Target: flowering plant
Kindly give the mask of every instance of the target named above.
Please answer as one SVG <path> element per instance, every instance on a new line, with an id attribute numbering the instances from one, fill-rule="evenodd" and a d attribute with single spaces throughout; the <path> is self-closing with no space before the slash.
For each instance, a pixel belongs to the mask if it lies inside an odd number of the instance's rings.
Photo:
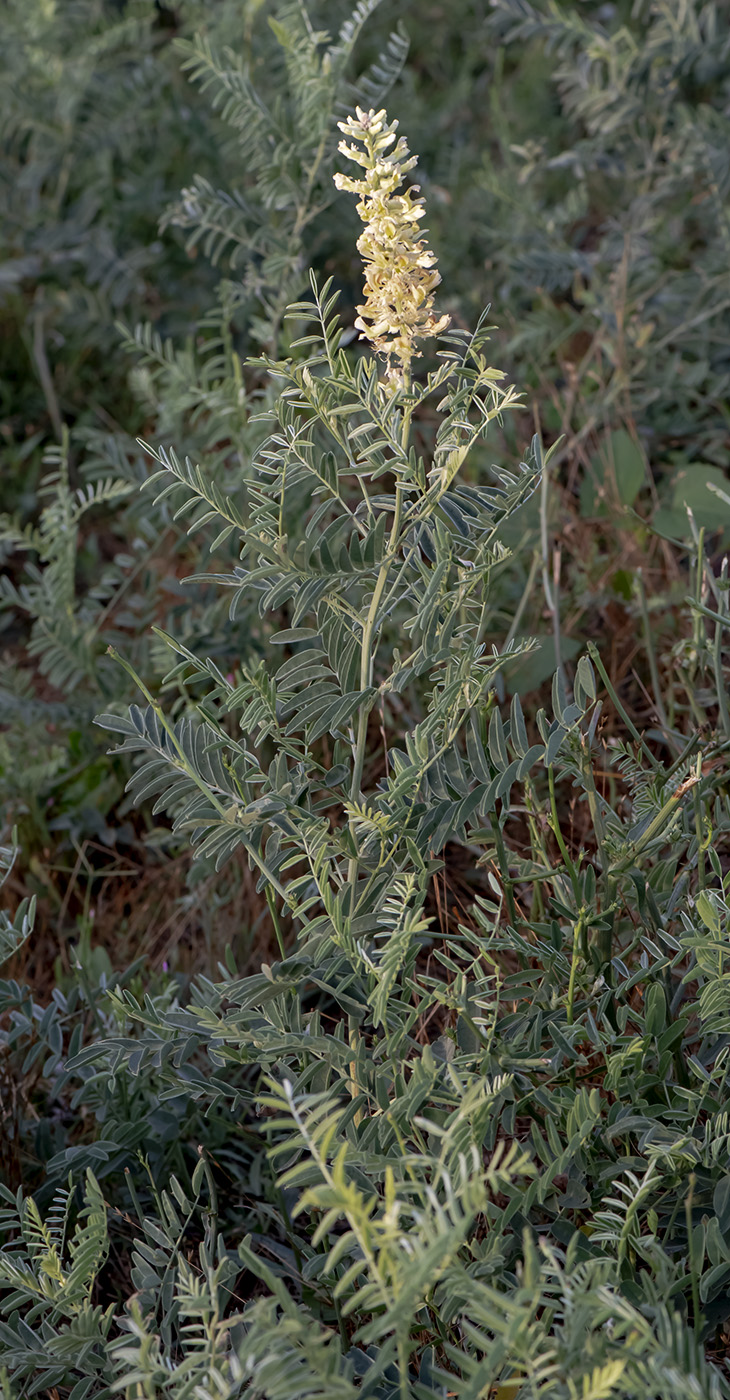
<path id="1" fill-rule="evenodd" d="M 0 1346 L 18 1374 L 35 1365 L 30 1326 L 41 1321 L 48 1385 L 57 1388 L 59 1357 L 82 1355 L 74 1395 L 213 1399 L 444 1400 L 509 1399 L 730 1400 L 724 1379 L 701 1355 L 706 1325 L 725 1317 L 730 1268 L 727 1114 L 730 882 L 712 842 L 729 829 L 722 796 L 730 721 L 724 708 L 703 768 L 697 734 L 664 764 L 641 736 L 600 753 L 601 780 L 611 764 L 627 795 L 613 808 L 597 787 L 598 681 L 588 657 L 553 678 L 552 710 L 525 715 L 517 693 L 504 717 L 497 696 L 516 647 L 489 644 L 494 575 L 505 559 L 504 528 L 546 474 L 538 440 L 529 465 L 485 479 L 470 455 L 515 396 L 485 359 L 486 331 L 448 330 L 434 371 L 412 376 L 416 339 L 447 329 L 433 314 L 434 259 L 416 235 L 414 193 L 396 193 L 410 159 L 382 113 L 360 113 L 343 127 L 367 176 L 359 183 L 367 277 L 359 329 L 389 364 L 346 355 L 329 284 L 290 312 L 318 325 L 301 360 L 264 361 L 279 389 L 245 495 L 233 502 L 202 469 L 159 450 L 161 496 L 175 494 L 197 527 L 218 518 L 216 546 L 234 533 L 241 549 L 232 571 L 204 577 L 230 590 L 232 618 L 255 598 L 261 623 L 240 669 L 231 674 L 170 636 L 177 715 L 142 686 L 147 708 L 98 717 L 135 757 L 134 795 L 155 798 L 216 868 L 237 849 L 256 870 L 282 957 L 240 977 L 231 953 L 217 983 L 201 977 L 186 1005 L 117 988 L 107 996 L 109 1036 L 69 1054 L 63 1073 L 137 1084 L 145 1075 L 167 1102 L 185 1097 L 235 1129 L 222 1152 L 202 1152 L 188 1180 L 157 1196 L 155 1218 L 132 1196 L 140 1240 L 133 1257 L 133 1294 L 122 1317 L 95 1304 L 108 1241 L 105 1199 L 91 1172 L 74 1234 L 68 1233 L 73 1194 L 57 1194 L 47 1217 L 0 1186 L 0 1221 L 12 1240 L 0 1254 L 0 1288 L 15 1331 L 0 1320 Z M 561 818 L 556 793 L 568 787 L 583 811 L 581 846 Z M 717 588 L 716 636 L 728 617 L 724 591 Z M 619 713 L 621 704 L 594 648 L 595 665 Z M 687 981 L 699 983 L 696 1013 L 685 1004 Z M 721 641 L 711 660 L 723 680 Z M 447 847 L 464 858 L 463 882 Z"/>

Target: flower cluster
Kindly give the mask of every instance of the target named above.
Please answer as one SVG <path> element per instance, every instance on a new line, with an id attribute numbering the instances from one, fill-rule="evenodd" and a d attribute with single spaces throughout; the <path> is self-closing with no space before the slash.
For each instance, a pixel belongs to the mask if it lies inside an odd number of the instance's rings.
<path id="1" fill-rule="evenodd" d="M 339 142 L 339 151 L 364 168 L 364 178 L 357 179 L 338 173 L 334 177 L 337 187 L 360 195 L 357 211 L 366 227 L 356 243 L 365 264 L 365 302 L 359 307 L 355 325 L 381 355 L 387 356 L 389 380 L 401 383 L 408 377 L 416 339 L 438 335 L 449 323 L 449 316 L 433 316 L 433 291 L 441 280 L 434 255 L 419 236 L 418 222 L 425 215 L 424 199 L 417 197 L 419 186 L 412 186 L 399 194 L 404 175 L 416 165 L 417 157 L 411 157 L 404 137 L 396 138 L 397 121 L 388 124 L 386 110 L 365 112 L 358 107 L 355 116 L 337 124 L 347 139 Z"/>

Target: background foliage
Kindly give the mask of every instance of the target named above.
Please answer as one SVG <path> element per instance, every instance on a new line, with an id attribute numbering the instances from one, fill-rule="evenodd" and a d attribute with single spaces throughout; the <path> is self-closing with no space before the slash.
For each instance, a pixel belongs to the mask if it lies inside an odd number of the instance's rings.
<path id="1" fill-rule="evenodd" d="M 720 1397 L 728 1393 L 727 858 L 727 343 L 729 20 L 720 3 L 632 3 L 328 4 L 29 0 L 5 6 L 2 97 L 1 393 L 2 873 L 0 1020 L 0 1361 L 4 1394 L 265 1396 Z M 337 117 L 355 105 L 388 105 L 412 145 L 455 338 L 419 375 L 411 401 L 383 405 L 350 327 L 362 285 L 353 202 L 335 190 Z M 360 685 L 369 605 L 380 577 L 390 605 L 374 613 L 368 684 Z M 387 546 L 398 494 L 412 534 Z M 353 770 L 349 725 L 363 735 L 360 774 Z M 111 756 L 97 714 L 124 740 Z"/>

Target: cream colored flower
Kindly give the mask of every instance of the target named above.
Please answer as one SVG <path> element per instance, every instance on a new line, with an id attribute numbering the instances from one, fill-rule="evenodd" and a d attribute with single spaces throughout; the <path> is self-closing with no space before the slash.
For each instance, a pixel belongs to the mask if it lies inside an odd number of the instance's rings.
<path id="1" fill-rule="evenodd" d="M 337 124 L 347 139 L 339 143 L 340 152 L 364 168 L 364 178 L 356 179 L 339 173 L 334 176 L 336 186 L 360 195 L 357 210 L 366 227 L 356 243 L 365 264 L 365 302 L 359 307 L 355 325 L 381 355 L 388 359 L 388 378 L 401 383 L 409 374 L 416 339 L 436 336 L 449 325 L 449 316 L 433 316 L 433 291 L 441 280 L 434 255 L 419 236 L 418 222 L 425 214 L 424 200 L 416 195 L 420 187 L 413 186 L 398 194 L 404 175 L 416 165 L 418 158 L 410 156 L 404 137 L 396 139 L 397 121 L 388 124 L 386 110 L 366 112 L 357 107 L 355 116 Z M 393 356 L 398 363 L 391 366 Z"/>

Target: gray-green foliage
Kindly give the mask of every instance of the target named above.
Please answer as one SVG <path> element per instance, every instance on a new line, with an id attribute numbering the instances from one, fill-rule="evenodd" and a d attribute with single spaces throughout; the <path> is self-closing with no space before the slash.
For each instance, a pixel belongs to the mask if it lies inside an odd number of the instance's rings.
<path id="1" fill-rule="evenodd" d="M 336 196 L 331 177 L 336 138 L 335 113 L 354 101 L 379 100 L 397 77 L 408 49 L 401 32 L 386 35 L 376 60 L 357 67 L 356 47 L 379 4 L 366 0 L 345 17 L 332 38 L 314 27 L 302 5 L 279 4 L 269 24 L 250 32 L 243 54 L 230 49 L 240 6 L 226 4 L 213 16 L 191 1 L 180 12 L 185 24 L 175 52 L 222 121 L 207 117 L 210 146 L 223 145 L 227 169 L 235 171 L 239 189 L 221 194 L 201 179 L 166 216 L 166 222 L 185 227 L 189 252 L 200 242 L 209 258 L 228 263 L 214 300 L 198 317 L 195 337 L 180 345 L 150 320 L 121 331 L 123 350 L 135 356 L 129 387 L 161 436 L 205 457 L 209 472 L 224 493 L 238 486 L 261 434 L 250 418 L 255 385 L 244 382 L 240 355 L 248 348 L 278 351 L 283 308 L 306 287 L 305 245 L 312 252 L 312 225 Z M 65 700 L 30 700 L 29 668 L 13 654 L 3 667 L 2 702 L 14 720 L 13 734 L 0 743 L 0 789 L 31 843 L 47 836 L 44 808 L 63 775 L 63 756 L 45 726 L 71 737 L 89 765 L 92 830 L 119 793 L 97 773 L 89 717 L 100 696 L 119 694 L 120 672 L 106 661 L 106 650 L 123 636 L 137 669 L 150 676 L 159 662 L 159 650 L 150 652 L 149 621 L 160 610 L 157 582 L 162 561 L 166 568 L 167 624 L 188 643 L 205 645 L 227 671 L 236 653 L 219 625 L 225 614 L 202 589 L 182 600 L 176 572 L 193 572 L 201 557 L 169 508 L 140 499 L 136 490 L 148 471 L 132 434 L 79 421 L 70 436 L 59 420 L 68 409 L 50 383 L 53 420 L 63 444 L 47 450 L 36 524 L 4 514 L 0 523 L 0 556 L 13 561 L 0 580 L 0 618 L 6 626 L 20 625 L 28 656 Z M 127 232 L 132 215 L 110 175 L 111 154 L 99 134 L 97 104 L 109 99 L 107 67 L 115 76 L 114 100 L 125 104 L 125 124 L 113 136 L 131 182 L 143 132 L 128 89 L 141 85 L 147 103 L 161 101 L 149 63 L 163 41 L 146 8 L 130 5 L 116 21 L 94 0 L 84 0 L 62 13 L 33 6 L 13 12 L 13 42 L 40 82 L 44 64 L 56 63 L 43 80 L 70 178 L 84 182 L 84 199 L 95 185 L 87 163 L 93 160 L 99 189 L 94 227 L 105 247 L 112 214 Z M 66 204 L 53 205 L 48 190 L 50 147 L 34 124 L 27 93 L 17 75 L 10 90 L 14 139 L 8 145 L 9 185 L 36 180 L 36 230 L 21 234 L 26 244 L 59 237 Z M 58 315 L 71 315 L 75 295 L 67 265 L 51 258 L 45 271 Z M 128 288 L 94 314 L 107 335 L 118 305 L 133 314 L 140 303 Z M 105 561 L 87 517 L 99 528 L 116 504 L 111 521 L 114 557 Z M 163 190 L 148 179 L 150 229 L 156 227 Z M 150 47 L 131 70 L 122 59 L 133 36 Z M 23 793 L 14 781 L 20 749 L 25 755 Z M 72 225 L 76 209 L 65 182 L 63 192 Z M 165 122 L 174 125 L 176 108 L 166 99 Z M 70 231 L 69 267 L 77 263 Z M 21 267 L 17 287 L 30 293 Z M 51 297 L 43 282 L 32 296 Z M 156 123 L 149 115 L 144 142 Z M 190 125 L 198 108 L 183 113 Z M 185 79 L 177 76 L 175 102 Z M 91 345 L 82 320 L 79 335 Z"/>
<path id="2" fill-rule="evenodd" d="M 133 488 L 129 482 L 112 476 L 73 490 L 69 480 L 68 437 L 66 432 L 60 449 L 46 453 L 45 464 L 55 469 L 46 476 L 40 493 L 44 503 L 37 525 L 20 526 L 8 517 L 0 517 L 0 542 L 33 557 L 26 580 L 17 587 L 8 575 L 0 576 L 0 597 L 4 608 L 11 608 L 29 619 L 28 656 L 37 660 L 38 668 L 57 690 L 73 692 L 83 685 L 103 694 L 103 661 L 100 674 L 98 647 L 94 643 L 117 581 L 114 571 L 79 600 L 76 593 L 76 562 L 82 523 L 87 513 L 128 496 Z"/>
<path id="3" fill-rule="evenodd" d="M 518 699 L 503 714 L 494 690 L 516 653 L 489 647 L 480 634 L 494 571 L 504 555 L 498 532 L 546 470 L 537 441 L 530 466 L 467 486 L 459 470 L 512 395 L 484 357 L 484 332 L 446 336 L 440 366 L 414 385 L 386 393 L 374 363 L 343 354 L 331 293 L 314 285 L 314 299 L 291 312 L 316 321 L 306 360 L 269 361 L 278 392 L 244 497 L 227 499 L 199 468 L 160 451 L 158 485 L 192 513 L 193 525 L 239 541 L 241 562 L 217 580 L 230 596 L 233 628 L 240 600 L 255 595 L 269 665 L 245 661 L 233 682 L 172 638 L 179 716 L 147 694 L 147 708 L 103 718 L 136 758 L 130 787 L 139 799 L 152 796 L 219 863 L 241 845 L 259 874 L 282 945 L 282 960 L 244 978 L 223 968 L 217 983 L 201 978 L 187 1004 L 111 989 L 104 1032 L 73 1048 L 63 1073 L 126 1084 L 131 1097 L 155 1076 L 163 1102 L 187 1098 L 204 1111 L 228 1115 L 228 1148 L 203 1155 L 186 1181 L 131 1197 L 134 1297 L 90 1323 L 88 1352 L 68 1360 L 64 1383 L 92 1396 L 113 1385 L 127 1394 L 414 1397 L 581 1397 L 726 1397 L 730 1388 L 701 1345 L 725 1319 L 729 1266 L 726 967 L 721 948 L 727 881 L 717 853 L 730 821 L 724 786 L 726 734 L 708 685 L 702 770 L 693 726 L 668 733 L 665 764 L 645 742 L 600 746 L 598 685 L 610 684 L 598 655 L 580 660 L 570 694 L 556 674 L 550 714 L 525 715 Z M 55 1295 L 33 1303 L 15 1293 L 4 1333 L 11 1376 L 58 1384 L 57 1354 L 74 1332 Z M 484 894 L 440 925 L 424 900 L 441 874 L 448 840 L 491 873 Z M 590 816 L 585 843 L 571 852 L 556 798 L 568 783 Z M 621 776 L 631 801 L 611 807 L 595 781 L 605 763 Z M 24 1349 L 27 1309 L 42 1307 L 45 1351 Z M 716 647 L 696 633 L 700 672 L 714 675 Z M 513 836 L 527 815 L 528 847 Z M 99 1268 L 89 1254 L 87 1286 Z"/>
<path id="4" fill-rule="evenodd" d="M 22 900 L 12 916 L 4 909 L 0 910 L 0 960 L 4 962 L 17 951 L 31 934 L 33 927 L 35 911 L 35 900 L 26 898 Z M 0 889 L 5 884 L 11 872 L 18 853 L 17 838 L 17 830 L 12 832 L 12 846 L 0 846 Z"/>
<path id="5" fill-rule="evenodd" d="M 59 439 L 63 422 L 94 419 L 94 409 L 117 413 L 125 398 L 123 365 L 115 354 L 114 316 L 123 308 L 139 316 L 156 295 L 165 297 L 176 283 L 177 329 L 187 325 L 201 296 L 206 302 L 212 279 L 195 271 L 177 249 L 169 248 L 163 261 L 157 227 L 161 200 L 170 199 L 202 153 L 209 164 L 216 154 L 182 82 L 161 13 L 152 3 L 111 4 L 101 0 L 30 0 L 26 5 L 10 0 L 3 10 L 0 185 L 2 205 L 0 319 L 3 330 L 3 462 L 9 470 L 34 472 L 36 450 L 49 431 Z M 185 5 L 184 27 L 205 22 L 204 10 L 193 0 Z"/>
<path id="6" fill-rule="evenodd" d="M 338 927 L 347 906 L 354 919 L 370 917 L 388 884 L 403 868 L 411 837 L 426 851 L 477 818 L 483 823 L 524 757 L 514 759 L 506 777 L 484 771 L 477 787 L 448 767 L 456 737 L 492 683 L 502 662 L 486 645 L 482 636 L 490 574 L 504 555 L 498 528 L 535 487 L 535 466 L 502 476 L 498 490 L 456 482 L 458 469 L 493 417 L 510 406 L 514 396 L 484 359 L 482 337 L 455 337 L 441 368 L 409 391 L 407 403 L 384 398 L 375 363 L 361 359 L 353 369 L 339 349 L 340 331 L 332 320 L 333 298 L 315 292 L 325 351 L 301 363 L 273 362 L 270 371 L 285 382 L 247 489 L 247 519 L 230 500 L 207 488 L 200 470 L 159 453 L 167 494 L 173 492 L 198 528 L 217 516 L 217 544 L 237 531 L 248 566 L 214 577 L 231 591 L 230 617 L 252 593 L 264 620 L 286 606 L 291 626 L 272 631 L 267 643 L 295 650 L 269 673 L 269 664 L 245 658 L 239 683 L 226 679 L 212 660 L 201 667 L 190 651 L 171 641 L 183 659 L 175 674 L 214 681 L 204 712 L 212 729 L 185 717 L 175 731 L 157 708 L 104 722 L 125 734 L 125 750 L 152 749 L 154 757 L 134 775 L 137 795 L 166 790 L 169 780 L 185 799 L 177 824 L 195 831 L 206 854 L 222 861 L 238 845 L 244 845 L 270 886 L 283 892 L 279 875 L 305 847 L 312 868 L 302 887 L 315 875 L 321 896 L 334 901 L 330 916 Z M 361 791 L 369 718 L 376 705 L 422 681 L 433 689 L 422 720 L 389 758 L 385 794 L 371 807 Z M 411 416 L 448 387 L 450 393 L 429 464 L 417 457 L 408 435 Z M 226 753 L 215 711 L 240 713 L 245 739 Z M 346 805 L 342 829 L 333 833 L 323 813 L 334 798 Z M 325 769 L 315 744 L 327 733 L 334 739 L 333 761 Z M 276 759 L 265 769 L 255 754 L 268 741 L 274 744 Z M 368 485 L 393 472 L 396 487 L 384 495 Z M 556 750 L 561 719 L 544 730 L 544 742 Z M 295 899 L 296 881 L 285 902 L 303 914 L 310 896 Z M 419 792 L 424 781 L 432 797 L 424 809 Z M 357 505 L 348 501 L 354 483 L 363 497 Z M 408 637 L 408 658 L 392 643 Z M 311 315 L 311 307 L 301 303 L 291 314 Z M 447 797 L 447 783 L 455 784 L 458 798 Z M 381 648 L 390 641 L 390 656 L 381 662 Z"/>
<path id="7" fill-rule="evenodd" d="M 229 47 L 220 52 L 202 38 L 184 46 L 183 67 L 208 96 L 233 134 L 228 145 L 244 178 L 237 190 L 215 190 L 208 179 L 198 175 L 162 221 L 187 231 L 187 247 L 201 246 L 214 263 L 224 258 L 230 268 L 244 272 L 237 293 L 240 303 L 254 312 L 249 329 L 255 343 L 275 349 L 285 308 L 301 292 L 308 260 L 314 250 L 310 227 L 334 200 L 331 180 L 336 144 L 332 114 L 356 103 L 378 106 L 399 76 L 409 48 L 402 30 L 393 30 L 376 62 L 354 79 L 350 74 L 352 58 L 363 29 L 381 0 L 360 0 L 335 36 L 314 26 L 317 15 L 298 3 L 280 4 L 269 22 L 277 44 L 266 51 L 264 73 Z"/>
<path id="8" fill-rule="evenodd" d="M 526 70 L 540 83 L 547 74 L 558 103 L 541 129 L 515 108 L 511 119 L 493 105 L 498 158 L 486 157 L 476 185 L 490 196 L 489 253 L 502 303 L 512 308 L 515 356 L 539 363 L 551 378 L 563 377 L 562 421 L 593 456 L 595 435 L 608 423 L 636 424 L 654 466 L 705 460 L 727 466 L 726 429 L 720 408 L 728 385 L 727 330 L 730 311 L 724 275 L 728 257 L 730 173 L 727 102 L 730 85 L 730 28 L 725 5 L 698 1 L 579 7 L 540 0 L 495 0 L 490 26 L 507 62 L 527 59 Z"/>
<path id="9" fill-rule="evenodd" d="M 241 976 L 232 957 L 182 995 L 174 980 L 151 983 L 138 967 L 110 976 L 79 946 L 66 985 L 45 1008 L 15 981 L 0 982 L 0 1071 L 9 1084 L 32 1082 L 26 1103 L 0 1094 L 16 1115 L 23 1172 L 37 1194 L 3 1191 L 0 1348 L 3 1394 L 224 1396 L 535 1400 L 721 1399 L 730 1393 L 723 1366 L 706 1359 L 726 1322 L 730 1256 L 727 910 L 726 576 L 717 577 L 694 533 L 692 609 L 649 735 L 636 732 L 596 649 L 555 676 L 549 711 L 502 698 L 521 649 L 493 636 L 494 604 L 509 564 L 505 542 L 521 505 L 552 469 L 536 438 L 526 465 L 486 475 L 486 431 L 515 400 L 486 359 L 485 328 L 445 340 L 440 367 L 396 395 L 384 394 L 376 365 L 345 354 L 330 286 L 295 308 L 284 326 L 277 282 L 300 277 L 304 245 L 295 241 L 305 164 L 287 144 L 270 169 L 255 156 L 247 199 L 221 199 L 200 182 L 192 237 L 224 237 L 246 275 L 225 280 L 202 354 L 140 331 L 137 385 L 155 419 L 154 481 L 129 514 L 139 555 L 116 562 L 111 594 L 77 597 L 73 545 L 80 514 L 96 501 L 61 475 L 36 529 L 7 537 L 36 551 L 41 566 L 5 587 L 8 602 L 31 609 L 38 665 L 108 707 L 135 798 L 156 803 L 213 866 L 244 852 L 266 897 L 282 958 Z M 196 540 L 206 540 L 218 564 L 192 587 L 211 590 L 194 610 L 179 595 L 149 650 L 143 634 L 154 587 L 135 588 L 148 553 L 190 529 L 188 567 L 202 572 Z M 292 140 L 306 144 L 310 75 L 334 91 L 296 11 L 275 38 L 292 83 L 279 107 Z M 90 436 L 89 479 L 129 484 L 145 476 L 140 452 L 125 438 Z M 254 99 L 238 60 L 216 58 L 206 40 L 195 62 L 238 124 Z M 262 334 L 279 339 L 243 385 L 235 320 L 257 301 Z M 140 674 L 146 706 L 125 709 L 108 643 Z M 3 956 L 27 937 L 33 910 L 16 902 L 0 924 Z M 575 72 L 595 30 L 553 6 L 550 22 L 573 35 Z M 160 701 L 152 677 L 169 645 L 176 659 Z M 626 739 L 601 737 L 606 691 Z M 312 193 L 312 231 L 330 167 L 323 157 Z M 544 37 L 546 19 L 522 5 L 518 17 Z M 261 270 L 270 219 L 274 262 Z M 16 677 L 18 709 L 32 698 Z"/>

